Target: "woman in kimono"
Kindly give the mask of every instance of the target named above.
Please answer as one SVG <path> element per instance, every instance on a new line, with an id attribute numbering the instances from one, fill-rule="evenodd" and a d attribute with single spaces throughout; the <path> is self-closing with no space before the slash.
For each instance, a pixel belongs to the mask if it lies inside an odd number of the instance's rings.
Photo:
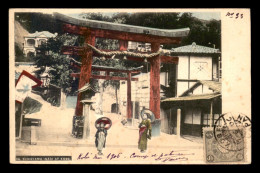
<path id="1" fill-rule="evenodd" d="M 139 125 L 139 135 L 138 146 L 138 150 L 139 148 L 141 152 L 145 152 L 146 149 L 147 151 L 147 139 L 151 139 L 151 123 L 149 118 L 148 120 L 148 115 L 150 114 L 144 113 L 143 115 L 143 119 L 141 123 Z"/>
<path id="2" fill-rule="evenodd" d="M 102 121 L 99 125 L 99 127 L 96 133 L 95 138 L 96 136 L 95 143 L 95 144 L 97 148 L 98 152 L 99 155 L 103 155 L 102 150 L 104 147 L 105 149 L 106 138 L 107 134 L 107 130 L 104 127 L 105 125 Z"/>

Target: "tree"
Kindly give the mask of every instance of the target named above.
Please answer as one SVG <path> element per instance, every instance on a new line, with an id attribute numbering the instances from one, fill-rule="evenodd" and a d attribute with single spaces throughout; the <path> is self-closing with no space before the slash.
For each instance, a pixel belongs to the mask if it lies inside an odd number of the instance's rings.
<path id="1" fill-rule="evenodd" d="M 29 62 L 33 61 L 33 58 L 29 56 L 27 58 L 25 55 L 18 45 L 19 44 L 15 43 L 15 62 Z"/>
<path id="2" fill-rule="evenodd" d="M 48 31 L 52 33 L 58 32 L 56 33 L 60 34 L 62 33 L 61 26 L 61 22 L 56 20 L 53 15 L 44 13 L 36 12 L 24 12 L 20 13 L 19 12 L 15 13 L 15 20 L 19 22 L 29 33 L 33 33 L 37 31 Z"/>
<path id="3" fill-rule="evenodd" d="M 220 49 L 221 51 L 221 25 L 220 21 L 214 20 L 210 20 L 208 24 L 207 25 L 208 29 L 207 36 L 208 40 L 211 41 L 210 43 L 215 45 L 215 47 Z"/>
<path id="4" fill-rule="evenodd" d="M 48 72 L 51 78 L 51 83 L 56 85 L 62 88 L 66 95 L 67 95 L 71 93 L 71 87 L 72 77 L 70 77 L 70 73 L 74 72 L 73 71 L 70 66 L 70 59 L 65 55 L 61 55 L 60 52 L 62 46 L 65 45 L 74 45 L 77 38 L 76 36 L 69 35 L 63 34 L 65 35 L 61 35 L 54 38 L 50 38 L 48 41 L 37 48 L 37 54 L 34 58 L 34 60 L 36 64 L 40 69 L 36 71 L 36 74 L 40 75 L 42 73 L 46 70 L 46 67 L 50 67 Z"/>
<path id="5" fill-rule="evenodd" d="M 175 29 L 178 25 L 178 18 L 179 13 L 134 13 L 121 15 L 120 12 L 112 17 L 114 21 L 117 20 L 118 22 L 121 17 L 122 19 L 122 23 L 132 25 L 149 27 L 153 28 L 168 29 Z"/>

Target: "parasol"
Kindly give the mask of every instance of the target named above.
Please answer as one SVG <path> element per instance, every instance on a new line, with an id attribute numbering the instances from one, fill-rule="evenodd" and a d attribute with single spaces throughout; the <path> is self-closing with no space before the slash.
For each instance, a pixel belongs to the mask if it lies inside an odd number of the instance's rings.
<path id="1" fill-rule="evenodd" d="M 112 126 L 112 122 L 109 118 L 105 117 L 100 117 L 102 118 L 97 119 L 95 123 L 95 127 L 98 128 L 99 128 L 101 123 L 104 123 L 105 126 L 103 127 L 107 130 Z"/>
<path id="2" fill-rule="evenodd" d="M 151 122 L 155 121 L 155 116 L 153 112 L 149 109 L 145 109 L 141 111 L 141 118 L 144 119 L 143 116 L 146 112 L 147 116 L 147 119 L 148 117 L 151 121 Z"/>

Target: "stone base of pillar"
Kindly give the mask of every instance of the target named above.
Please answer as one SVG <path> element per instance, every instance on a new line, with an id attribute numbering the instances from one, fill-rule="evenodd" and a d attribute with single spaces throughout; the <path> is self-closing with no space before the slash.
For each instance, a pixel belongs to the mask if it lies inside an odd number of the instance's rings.
<path id="1" fill-rule="evenodd" d="M 72 136 L 76 138 L 83 138 L 83 134 L 84 122 L 84 116 L 73 116 L 73 123 L 72 132 Z"/>
<path id="2" fill-rule="evenodd" d="M 151 122 L 152 128 L 152 134 L 151 132 L 152 136 L 153 137 L 160 136 L 161 122 L 161 120 L 160 119 L 156 119 L 152 124 Z"/>
<path id="3" fill-rule="evenodd" d="M 32 145 L 36 145 L 37 143 L 38 138 L 37 137 L 37 131 L 39 127 L 33 126 L 25 126 L 22 128 L 21 141 L 21 142 L 28 143 Z"/>
<path id="4" fill-rule="evenodd" d="M 127 119 L 127 124 L 128 126 L 132 126 L 132 119 Z"/>

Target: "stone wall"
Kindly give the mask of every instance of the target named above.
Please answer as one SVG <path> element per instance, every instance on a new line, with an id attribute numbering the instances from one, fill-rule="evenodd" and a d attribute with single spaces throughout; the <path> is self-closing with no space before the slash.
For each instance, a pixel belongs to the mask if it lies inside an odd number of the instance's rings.
<path id="1" fill-rule="evenodd" d="M 132 104 L 134 104 L 134 102 L 139 102 L 139 111 L 140 110 L 141 110 L 143 106 L 144 106 L 149 109 L 150 95 L 150 73 L 142 73 L 142 74 L 134 76 L 136 78 L 138 78 L 138 81 L 132 81 L 131 84 L 131 96 Z M 127 92 L 127 82 L 125 81 L 120 81 L 119 98 L 119 106 L 121 114 L 121 115 L 126 116 L 126 110 Z M 134 109 L 138 109 L 138 108 L 133 107 Z M 135 110 L 132 111 L 135 112 Z"/>

